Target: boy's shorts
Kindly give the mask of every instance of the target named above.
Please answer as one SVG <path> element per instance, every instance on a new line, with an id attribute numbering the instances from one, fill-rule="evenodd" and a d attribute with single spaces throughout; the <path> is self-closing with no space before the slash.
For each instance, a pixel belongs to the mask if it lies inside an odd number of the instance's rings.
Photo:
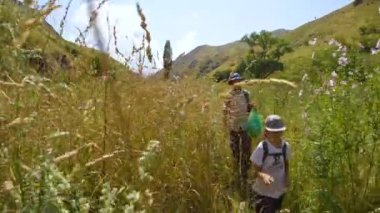
<path id="1" fill-rule="evenodd" d="M 251 208 L 254 208 L 256 213 L 275 213 L 277 209 L 278 210 L 281 210 L 282 203 L 284 196 L 283 194 L 279 199 L 278 197 L 278 199 L 265 196 L 253 192 L 253 194 L 251 198 Z"/>

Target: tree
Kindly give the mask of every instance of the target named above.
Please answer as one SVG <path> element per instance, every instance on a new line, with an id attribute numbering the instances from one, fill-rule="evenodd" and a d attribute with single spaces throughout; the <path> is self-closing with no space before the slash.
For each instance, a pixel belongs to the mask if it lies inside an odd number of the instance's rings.
<path id="1" fill-rule="evenodd" d="M 167 40 L 164 47 L 163 59 L 164 67 L 164 75 L 166 79 L 168 79 L 170 74 L 170 72 L 172 69 L 172 50 L 169 39 Z"/>
<path id="2" fill-rule="evenodd" d="M 359 4 L 363 3 L 363 0 L 354 0 L 353 4 L 354 6 L 358 6 Z"/>
<path id="3" fill-rule="evenodd" d="M 292 51 L 292 49 L 287 42 L 279 38 L 274 37 L 271 33 L 266 31 L 263 31 L 258 34 L 254 32 L 249 35 L 244 36 L 241 40 L 249 45 L 251 49 L 249 53 L 243 61 L 239 65 L 235 71 L 248 77 L 261 78 L 265 78 L 275 71 L 283 70 L 283 64 L 279 61 L 282 56 L 287 53 Z"/>

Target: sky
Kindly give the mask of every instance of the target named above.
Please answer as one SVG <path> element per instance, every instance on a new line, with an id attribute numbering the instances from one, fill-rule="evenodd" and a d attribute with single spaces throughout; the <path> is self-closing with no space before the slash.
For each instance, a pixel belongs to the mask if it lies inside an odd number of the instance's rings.
<path id="1" fill-rule="evenodd" d="M 142 0 L 138 1 L 144 12 L 152 38 L 151 46 L 156 57 L 161 58 L 164 45 L 166 40 L 170 40 L 174 58 L 183 53 L 187 53 L 198 46 L 203 45 L 221 45 L 238 40 L 246 34 L 263 30 L 275 30 L 281 28 L 294 29 L 308 22 L 321 17 L 352 2 L 351 0 L 226 0 Z M 136 1 L 128 0 L 109 0 L 101 9 L 97 19 L 105 42 L 112 36 L 113 26 L 116 26 L 116 32 L 119 49 L 126 54 L 130 54 L 133 43 L 137 44 L 141 43 L 143 32 L 140 26 L 140 21 L 136 8 Z M 78 29 L 83 30 L 88 24 L 87 0 L 73 0 L 68 12 L 65 25 L 63 29 L 63 38 L 73 41 L 80 35 Z M 59 32 L 60 24 L 69 0 L 56 0 L 62 7 L 56 10 L 47 17 L 47 21 Z M 96 47 L 96 43 L 90 34 L 86 39 L 89 45 Z M 116 56 L 113 45 L 115 40 L 111 39 L 109 51 L 111 55 Z M 43 5 L 47 0 L 40 0 L 38 4 Z M 108 17 L 111 30 L 111 36 L 107 22 Z"/>

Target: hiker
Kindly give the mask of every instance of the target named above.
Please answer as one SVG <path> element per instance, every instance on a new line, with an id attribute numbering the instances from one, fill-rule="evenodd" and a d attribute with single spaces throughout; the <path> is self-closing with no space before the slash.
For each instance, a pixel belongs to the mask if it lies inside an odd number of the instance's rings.
<path id="1" fill-rule="evenodd" d="M 252 188 L 254 193 L 251 196 L 251 203 L 250 208 L 254 207 L 256 212 L 261 213 L 273 213 L 281 209 L 282 201 L 289 185 L 289 161 L 291 152 L 289 145 L 282 137 L 283 133 L 286 129 L 286 128 L 280 116 L 276 115 L 269 115 L 265 121 L 265 131 L 264 140 L 260 142 L 252 154 L 250 159 L 255 167 L 256 180 Z"/>
<path id="2" fill-rule="evenodd" d="M 238 85 L 236 83 L 240 82 L 244 79 L 237 73 L 231 73 L 228 80 L 228 84 L 232 86 L 232 88 L 225 100 L 224 105 L 224 123 L 227 128 L 229 132 L 230 142 L 229 140 L 230 146 L 234 160 L 234 166 L 238 176 L 242 178 L 243 182 L 247 179 L 248 175 L 248 171 L 250 164 L 249 159 L 251 151 L 251 140 L 246 130 L 249 113 L 252 108 L 254 104 L 250 103 L 250 95 L 248 91 L 244 90 Z"/>

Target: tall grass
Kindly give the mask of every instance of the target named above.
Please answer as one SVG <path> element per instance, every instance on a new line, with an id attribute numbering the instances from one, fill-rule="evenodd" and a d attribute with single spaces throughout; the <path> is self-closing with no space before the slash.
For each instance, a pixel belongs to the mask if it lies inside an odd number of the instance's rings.
<path id="1" fill-rule="evenodd" d="M 230 185 L 233 176 L 227 131 L 222 127 L 222 93 L 229 89 L 227 85 L 212 83 L 206 79 L 185 78 L 177 82 L 165 81 L 137 76 L 119 66 L 108 65 L 104 76 L 96 77 L 76 72 L 89 73 L 81 68 L 90 66 L 90 61 L 84 61 L 73 70 L 42 75 L 38 73 L 22 51 L 11 46 L 5 45 L 0 51 L 1 61 L 8 65 L 1 65 L 0 98 L 0 168 L 0 181 L 3 185 L 0 195 L 0 206 L 3 211 L 70 212 L 136 212 L 140 211 L 157 212 L 217 212 L 248 211 L 244 202 Z M 284 117 L 288 130 L 284 136 L 291 143 L 293 152 L 290 169 L 292 187 L 286 198 L 285 207 L 294 212 L 358 212 L 374 210 L 380 206 L 379 159 L 378 150 L 380 117 L 379 112 L 380 76 L 378 67 L 364 67 L 362 60 L 357 60 L 345 67 L 339 66 L 329 52 L 317 59 L 329 63 L 315 63 L 297 89 L 278 84 L 252 85 L 247 88 L 258 105 L 258 111 L 264 115 L 275 113 Z M 21 13 L 9 11 L 9 3 L 1 6 L 1 20 L 8 20 L 8 25 L 2 25 L 0 41 L 10 41 L 23 34 L 11 20 Z M 323 85 L 332 69 L 339 71 L 339 83 L 333 91 Z M 356 70 L 365 70 L 365 80 L 354 75 L 345 75 Z M 312 73 L 325 69 L 317 76 Z M 253 141 L 254 147 L 259 141 Z"/>

